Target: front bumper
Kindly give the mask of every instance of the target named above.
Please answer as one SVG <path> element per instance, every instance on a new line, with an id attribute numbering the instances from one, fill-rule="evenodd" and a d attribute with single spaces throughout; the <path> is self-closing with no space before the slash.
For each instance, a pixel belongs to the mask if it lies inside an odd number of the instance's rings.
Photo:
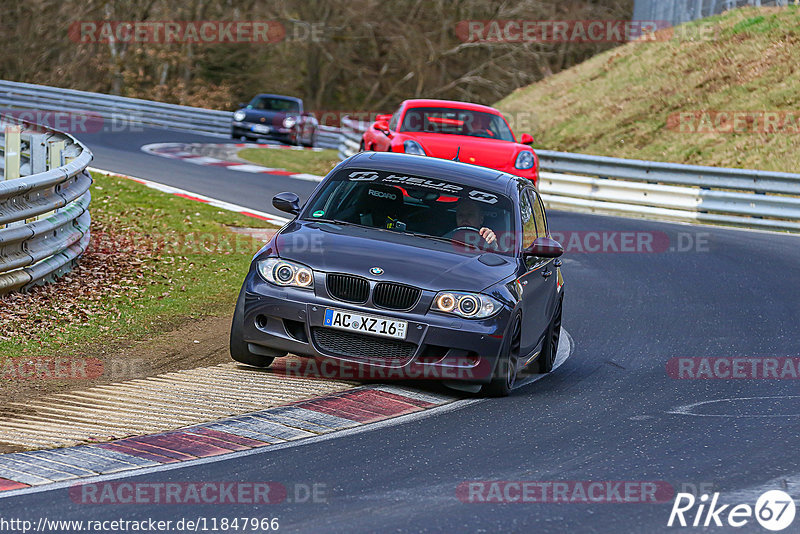
<path id="1" fill-rule="evenodd" d="M 331 298 L 326 289 L 324 273 L 315 272 L 315 290 L 277 287 L 265 281 L 252 269 L 245 282 L 245 299 L 243 323 L 243 335 L 252 352 L 258 353 L 260 347 L 311 357 L 329 359 L 348 364 L 342 368 L 354 373 L 340 378 L 375 378 L 451 380 L 474 383 L 486 383 L 490 381 L 503 346 L 503 339 L 512 311 L 504 306 L 498 314 L 485 320 L 469 320 L 428 311 L 435 293 L 424 290 L 414 309 L 404 312 L 376 308 L 370 304 L 354 305 Z M 408 321 L 406 340 L 401 341 L 332 329 L 323 325 L 324 313 L 328 307 Z"/>
<path id="2" fill-rule="evenodd" d="M 253 131 L 253 128 L 257 126 L 265 126 L 260 124 L 254 123 L 233 121 L 231 127 L 231 134 L 233 138 L 238 138 L 243 136 L 276 140 L 286 142 L 294 142 L 296 138 L 296 132 L 291 128 L 268 126 L 270 131 L 266 132 Z"/>

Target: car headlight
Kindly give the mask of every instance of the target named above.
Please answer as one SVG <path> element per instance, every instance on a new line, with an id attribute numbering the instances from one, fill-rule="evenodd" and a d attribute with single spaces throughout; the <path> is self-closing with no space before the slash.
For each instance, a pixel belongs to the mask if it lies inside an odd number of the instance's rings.
<path id="1" fill-rule="evenodd" d="M 283 126 L 286 128 L 292 128 L 296 123 L 297 125 L 297 121 L 296 117 L 291 116 L 287 116 L 283 121 Z"/>
<path id="2" fill-rule="evenodd" d="M 515 164 L 515 168 L 520 169 L 529 169 L 533 168 L 534 164 L 534 160 L 533 153 L 529 151 L 523 151 L 518 154 Z"/>
<path id="3" fill-rule="evenodd" d="M 403 145 L 404 147 L 404 151 L 406 154 L 419 155 L 426 156 L 427 155 L 421 145 L 417 142 L 413 140 L 406 140 Z"/>
<path id="4" fill-rule="evenodd" d="M 234 122 L 235 121 L 240 122 L 245 120 L 246 116 L 246 115 L 245 111 L 241 110 L 237 110 L 233 115 Z"/>
<path id="5" fill-rule="evenodd" d="M 438 292 L 431 306 L 431 310 L 450 314 L 454 314 L 465 318 L 474 319 L 482 319 L 490 317 L 495 314 L 500 310 L 501 306 L 497 301 L 492 298 L 482 294 L 450 291 Z"/>
<path id="6" fill-rule="evenodd" d="M 313 288 L 313 273 L 311 269 L 303 265 L 278 258 L 269 258 L 258 261 L 257 268 L 262 277 L 272 284 L 283 286 L 289 286 L 303 288 Z"/>

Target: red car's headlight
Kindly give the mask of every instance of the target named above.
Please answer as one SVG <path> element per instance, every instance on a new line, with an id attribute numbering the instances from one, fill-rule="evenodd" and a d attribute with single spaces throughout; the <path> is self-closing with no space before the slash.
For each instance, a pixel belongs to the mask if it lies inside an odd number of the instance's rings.
<path id="1" fill-rule="evenodd" d="M 534 167 L 534 157 L 532 152 L 528 151 L 523 151 L 518 154 L 515 164 L 515 168 L 520 169 L 530 169 Z"/>

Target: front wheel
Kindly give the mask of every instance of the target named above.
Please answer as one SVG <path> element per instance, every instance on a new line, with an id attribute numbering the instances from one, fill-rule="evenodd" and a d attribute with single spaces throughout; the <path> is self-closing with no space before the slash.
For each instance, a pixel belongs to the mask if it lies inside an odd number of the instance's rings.
<path id="1" fill-rule="evenodd" d="M 244 288 L 242 288 L 237 301 L 232 322 L 230 338 L 230 353 L 233 360 L 252 366 L 262 368 L 268 367 L 273 363 L 275 356 L 282 355 L 268 356 L 253 353 L 249 350 L 248 345 L 244 340 Z"/>
<path id="2" fill-rule="evenodd" d="M 483 392 L 486 396 L 495 397 L 504 397 L 509 395 L 516 381 L 517 373 L 517 369 L 520 352 L 521 340 L 521 321 L 519 317 L 514 320 L 514 325 L 511 330 L 511 335 L 497 364 L 494 375 L 491 382 L 483 387 Z"/>
<path id="3" fill-rule="evenodd" d="M 554 316 L 548 328 L 543 344 L 542 351 L 538 359 L 538 372 L 543 374 L 551 372 L 554 366 L 557 355 L 560 337 L 562 318 L 562 314 L 563 294 L 559 299 Z"/>

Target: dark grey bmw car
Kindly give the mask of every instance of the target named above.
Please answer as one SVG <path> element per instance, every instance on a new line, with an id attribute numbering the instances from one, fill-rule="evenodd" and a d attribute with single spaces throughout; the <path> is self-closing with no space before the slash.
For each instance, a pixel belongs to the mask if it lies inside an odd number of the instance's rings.
<path id="1" fill-rule="evenodd" d="M 391 370 L 387 376 L 402 378 L 434 378 L 454 384 L 482 385 L 482 393 L 495 396 L 508 395 L 522 369 L 547 374 L 553 367 L 559 341 L 564 290 L 561 269 L 562 246 L 550 238 L 542 199 L 529 180 L 474 165 L 413 155 L 366 152 L 350 157 L 332 170 L 302 207 L 295 193 L 281 193 L 272 200 L 275 207 L 295 216 L 255 255 L 236 304 L 229 347 L 234 360 L 263 368 L 287 353 L 356 364 L 361 368 Z"/>

